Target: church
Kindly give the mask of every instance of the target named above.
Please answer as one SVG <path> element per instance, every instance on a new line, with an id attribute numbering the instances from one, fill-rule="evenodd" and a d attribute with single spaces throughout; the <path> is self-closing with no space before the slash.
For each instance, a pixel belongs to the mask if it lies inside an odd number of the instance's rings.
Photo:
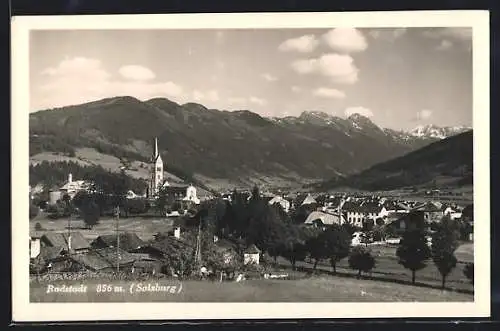
<path id="1" fill-rule="evenodd" d="M 164 164 L 158 148 L 158 140 L 155 136 L 154 143 L 153 154 L 151 158 L 151 164 L 150 168 L 151 170 L 147 194 L 148 199 L 155 199 L 158 195 L 159 191 L 163 189 L 176 201 L 180 201 L 187 205 L 192 204 L 198 205 L 200 201 L 197 196 L 196 189 L 193 185 L 177 185 L 171 184 L 166 180 L 164 178 Z"/>

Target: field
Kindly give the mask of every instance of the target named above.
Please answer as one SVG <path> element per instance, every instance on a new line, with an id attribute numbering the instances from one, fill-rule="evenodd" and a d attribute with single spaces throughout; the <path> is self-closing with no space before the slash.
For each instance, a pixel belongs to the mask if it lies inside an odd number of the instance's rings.
<path id="1" fill-rule="evenodd" d="M 30 302 L 198 302 L 421 302 L 458 302 L 473 301 L 473 295 L 435 289 L 424 289 L 420 287 L 366 280 L 350 279 L 331 276 L 329 277 L 315 277 L 292 280 L 248 280 L 240 282 L 180 281 L 151 281 L 139 283 L 131 281 L 113 282 L 113 291 L 109 293 L 97 293 L 97 281 L 86 282 L 88 292 L 84 293 L 65 294 L 53 292 L 46 294 L 48 283 L 31 283 Z M 157 283 L 163 286 L 175 286 L 174 293 L 166 292 L 134 292 L 138 285 L 145 285 L 149 283 L 153 286 Z M 71 284 L 71 282 L 52 282 L 52 285 Z M 114 292 L 117 286 L 122 288 L 120 292 Z M 129 288 L 133 285 L 132 294 Z M 76 286 L 82 282 L 74 282 Z"/>
<path id="2" fill-rule="evenodd" d="M 166 232 L 172 229 L 174 219 L 170 218 L 154 217 L 149 218 L 133 217 L 127 218 L 120 218 L 119 225 L 120 231 L 134 232 L 142 239 L 146 241 L 152 239 L 154 235 L 159 232 Z M 89 230 L 84 227 L 84 222 L 78 218 L 71 221 L 71 225 L 72 231 L 76 231 L 81 232 L 84 237 L 89 240 L 93 240 L 101 235 L 115 234 L 116 228 L 116 220 L 109 218 L 102 218 L 98 224 Z M 62 232 L 67 231 L 68 225 L 68 219 L 59 219 L 53 220 L 41 215 L 30 222 L 30 234 L 42 234 L 48 232 Z M 40 223 L 44 231 L 35 231 L 35 224 Z"/>
<path id="3" fill-rule="evenodd" d="M 376 259 L 376 265 L 372 272 L 371 277 L 376 280 L 391 283 L 398 283 L 411 285 L 411 271 L 403 268 L 398 262 L 396 255 L 396 247 L 375 247 L 372 247 L 372 253 Z M 446 279 L 446 287 L 472 294 L 474 289 L 473 286 L 463 274 L 463 269 L 466 263 L 473 262 L 473 244 L 468 243 L 460 246 L 455 253 L 459 262 Z M 441 282 L 441 276 L 439 272 L 432 261 L 428 261 L 427 266 L 423 269 L 416 272 L 416 282 L 419 286 L 424 287 L 423 292 L 427 293 L 428 289 L 435 288 L 440 288 Z M 341 276 L 352 278 L 356 275 L 357 271 L 353 270 L 348 267 L 348 259 L 346 258 L 337 263 L 337 273 Z M 317 270 L 331 273 L 332 269 L 331 265 L 325 261 L 318 264 Z M 307 270 L 312 270 L 313 263 L 303 262 L 297 262 L 297 267 Z M 278 259 L 281 266 L 288 267 L 290 264 L 286 259 Z"/>
<path id="4" fill-rule="evenodd" d="M 158 293 L 144 293 L 140 294 L 118 293 L 111 295 L 98 294 L 90 290 L 96 284 L 94 280 L 89 280 L 89 291 L 85 294 L 72 295 L 52 293 L 44 294 L 48 283 L 32 283 L 31 300 L 36 301 L 100 301 L 254 301 L 427 301 L 473 301 L 473 286 L 462 273 L 465 263 L 474 262 L 473 243 L 463 243 L 455 253 L 459 262 L 447 278 L 445 291 L 440 290 L 441 276 L 432 261 L 428 261 L 427 266 L 416 274 L 416 285 L 411 285 L 411 272 L 398 264 L 395 246 L 371 246 L 372 252 L 376 259 L 376 265 L 371 274 L 362 279 L 356 279 L 357 271 L 348 268 L 347 257 L 337 264 L 337 275 L 332 275 L 332 267 L 326 262 L 320 262 L 317 267 L 318 274 L 311 278 L 305 278 L 306 272 L 310 273 L 313 266 L 309 261 L 297 262 L 299 276 L 292 280 L 248 280 L 241 283 L 230 282 L 218 283 L 195 281 L 183 281 L 183 291 L 175 296 Z M 150 240 L 158 232 L 165 232 L 171 230 L 174 219 L 129 217 L 120 219 L 120 230 L 134 232 L 143 240 Z M 101 220 L 99 224 L 92 229 L 84 229 L 82 220 L 73 220 L 71 226 L 74 231 L 80 231 L 87 240 L 93 240 L 100 235 L 115 233 L 116 221 L 110 218 Z M 53 220 L 39 216 L 35 221 L 30 222 L 30 233 L 35 233 L 34 226 L 38 221 L 44 229 L 41 233 L 53 231 L 58 232 L 67 231 L 67 219 Z M 278 268 L 291 274 L 291 264 L 283 258 L 278 258 Z M 115 285 L 120 284 L 126 288 L 130 287 L 130 282 L 122 284 L 118 281 L 112 281 Z"/>

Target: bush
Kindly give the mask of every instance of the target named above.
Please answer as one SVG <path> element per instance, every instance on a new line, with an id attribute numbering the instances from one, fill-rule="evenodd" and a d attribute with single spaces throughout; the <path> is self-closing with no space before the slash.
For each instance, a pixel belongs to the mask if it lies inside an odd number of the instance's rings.
<path id="1" fill-rule="evenodd" d="M 361 246 L 356 246 L 351 252 L 348 259 L 348 263 L 351 269 L 358 270 L 358 277 L 360 277 L 362 272 L 370 272 L 375 266 L 375 259 L 372 255 L 370 250 L 365 247 Z"/>
<path id="2" fill-rule="evenodd" d="M 38 222 L 35 224 L 35 230 L 38 231 L 42 231 L 43 229 L 42 225 Z"/>
<path id="3" fill-rule="evenodd" d="M 38 214 L 39 212 L 39 208 L 36 206 L 32 204 L 30 204 L 29 211 L 29 218 L 30 220 L 35 218 Z"/>
<path id="4" fill-rule="evenodd" d="M 474 283 L 474 263 L 469 263 L 465 265 L 463 272 L 466 277 L 472 282 L 470 283 Z"/>

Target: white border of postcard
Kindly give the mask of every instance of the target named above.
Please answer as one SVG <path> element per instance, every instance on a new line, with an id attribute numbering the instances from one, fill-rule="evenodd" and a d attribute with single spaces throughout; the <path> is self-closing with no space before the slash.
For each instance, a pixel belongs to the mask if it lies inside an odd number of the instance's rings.
<path id="1" fill-rule="evenodd" d="M 32 321 L 151 320 L 222 319 L 328 318 L 445 317 L 488 317 L 490 312 L 490 244 L 489 142 L 489 13 L 485 11 L 418 11 L 410 12 L 304 13 L 201 14 L 136 15 L 82 16 L 37 16 L 12 18 L 12 204 L 12 247 L 13 251 L 12 268 L 13 318 L 15 322 Z M 29 31 L 41 29 L 152 29 L 293 28 L 327 28 L 332 27 L 473 27 L 473 110 L 475 235 L 474 248 L 475 272 L 476 276 L 474 302 L 466 303 L 288 303 L 29 303 L 29 275 L 27 235 L 29 231 L 27 190 L 28 186 L 29 142 Z"/>

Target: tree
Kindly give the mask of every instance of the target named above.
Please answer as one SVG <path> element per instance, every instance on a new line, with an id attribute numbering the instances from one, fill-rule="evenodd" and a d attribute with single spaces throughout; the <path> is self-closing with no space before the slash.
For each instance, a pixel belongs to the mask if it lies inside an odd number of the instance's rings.
<path id="1" fill-rule="evenodd" d="M 442 287 L 444 290 L 446 278 L 452 269 L 456 267 L 457 260 L 454 254 L 455 251 L 458 246 L 459 230 L 459 226 L 458 221 L 452 220 L 448 217 L 444 217 L 437 227 L 436 231 L 432 236 L 432 250 L 431 248 L 432 258 L 442 277 Z"/>
<path id="2" fill-rule="evenodd" d="M 372 255 L 370 250 L 362 246 L 355 246 L 349 255 L 348 263 L 351 269 L 358 270 L 358 277 L 360 277 L 362 272 L 370 272 L 375 266 L 375 259 Z"/>
<path id="3" fill-rule="evenodd" d="M 296 262 L 304 260 L 307 254 L 307 250 L 305 244 L 304 235 L 301 230 L 297 225 L 292 224 L 288 224 L 286 228 L 286 237 L 284 241 L 280 247 L 278 252 L 284 257 L 289 260 L 292 266 L 292 270 L 295 270 L 296 266 Z"/>
<path id="4" fill-rule="evenodd" d="M 147 207 L 145 199 L 141 198 L 136 198 L 132 199 L 126 199 L 124 207 L 124 211 L 127 217 L 130 214 L 142 214 L 146 212 L 147 211 Z"/>
<path id="5" fill-rule="evenodd" d="M 474 263 L 469 263 L 465 265 L 463 272 L 466 277 L 472 282 L 470 283 L 474 283 Z"/>
<path id="6" fill-rule="evenodd" d="M 309 238 L 306 242 L 305 246 L 309 255 L 312 259 L 314 259 L 313 271 L 315 271 L 320 260 L 326 258 L 325 252 L 326 250 L 326 242 L 321 234 L 317 235 L 317 236 Z"/>
<path id="7" fill-rule="evenodd" d="M 332 266 L 334 274 L 336 272 L 336 265 L 339 261 L 348 256 L 350 250 L 351 238 L 346 230 L 337 225 L 333 225 L 320 235 L 325 242 L 326 251 L 325 252 L 325 256 L 330 259 L 330 262 Z"/>
<path id="8" fill-rule="evenodd" d="M 99 223 L 100 215 L 100 209 L 96 202 L 92 199 L 91 198 L 87 201 L 86 201 L 80 210 L 81 210 L 82 217 L 84 222 L 86 226 L 90 229 Z"/>
<path id="9" fill-rule="evenodd" d="M 358 229 L 351 223 L 346 222 L 341 225 L 342 228 L 352 237 L 352 236 Z"/>
<path id="10" fill-rule="evenodd" d="M 286 238 L 286 225 L 278 217 L 276 211 L 263 200 L 249 205 L 252 209 L 250 211 L 250 218 L 248 227 L 246 231 L 248 244 L 256 244 L 259 248 L 273 256 L 277 256 L 278 250 Z"/>
<path id="11" fill-rule="evenodd" d="M 156 210 L 158 211 L 160 215 L 164 216 L 166 208 L 172 204 L 174 200 L 168 192 L 168 188 L 163 187 L 159 189 L 155 203 Z"/>
<path id="12" fill-rule="evenodd" d="M 416 271 L 423 269 L 426 265 L 426 261 L 430 258 L 431 252 L 427 242 L 425 233 L 419 229 L 413 229 L 411 230 L 405 231 L 399 244 L 396 254 L 399 260 L 398 263 L 402 265 L 405 268 L 411 270 L 412 274 L 412 284 L 415 284 Z"/>

